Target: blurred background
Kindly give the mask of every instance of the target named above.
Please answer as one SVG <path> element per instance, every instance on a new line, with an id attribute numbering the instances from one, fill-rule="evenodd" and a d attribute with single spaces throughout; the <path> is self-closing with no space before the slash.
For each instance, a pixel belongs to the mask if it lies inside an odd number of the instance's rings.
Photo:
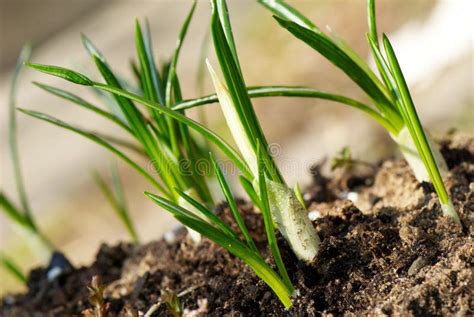
<path id="1" fill-rule="evenodd" d="M 157 63 L 168 59 L 173 51 L 180 26 L 191 5 L 190 1 L 98 0 L 0 0 L 0 129 L 1 189 L 16 199 L 7 139 L 7 110 L 10 79 L 18 53 L 25 42 L 33 44 L 33 62 L 64 66 L 93 73 L 93 64 L 81 45 L 80 32 L 87 34 L 102 51 L 114 69 L 130 79 L 129 59 L 136 58 L 134 42 L 134 18 L 148 18 L 151 26 Z M 97 145 L 81 137 L 18 113 L 19 145 L 24 176 L 32 207 L 40 227 L 59 249 L 77 266 L 90 263 L 102 242 L 112 244 L 129 238 L 121 224 L 93 181 L 91 171 L 98 170 L 105 174 L 112 156 Z M 377 9 L 379 30 L 388 33 L 398 54 L 422 120 L 434 136 L 444 136 L 449 129 L 454 128 L 470 135 L 474 135 L 473 84 L 473 6 L 471 0 L 379 0 Z M 272 98 L 253 102 L 270 142 L 279 145 L 278 160 L 289 183 L 308 184 L 310 180 L 308 168 L 323 157 L 333 157 L 344 146 L 350 146 L 355 157 L 371 161 L 396 154 L 393 144 L 385 132 L 364 114 L 334 103 L 311 100 Z M 365 100 L 364 94 L 337 69 L 277 25 L 268 12 L 251 0 L 229 0 L 230 12 L 246 83 L 250 85 L 305 85 Z M 48 113 L 79 126 L 113 135 L 121 132 L 96 116 L 44 92 L 30 83 L 35 80 L 73 91 L 87 100 L 94 100 L 95 96 L 61 80 L 26 70 L 19 85 L 18 106 Z M 365 36 L 367 29 L 365 0 L 289 0 L 322 28 L 329 26 L 363 56 L 369 56 Z M 142 194 L 148 187 L 144 180 L 127 166 L 118 162 L 132 216 L 143 242 L 155 239 L 177 224 L 167 214 L 148 201 Z M 200 50 L 208 29 L 210 12 L 208 1 L 200 1 L 180 57 L 178 68 L 185 99 L 198 96 L 196 76 Z M 26 270 L 44 263 L 37 257 L 0 212 L 0 250 L 11 256 Z M 213 130 L 228 135 L 217 104 L 206 108 L 209 124 Z M 0 293 L 22 290 L 5 272 L 0 270 Z M 212 93 L 209 76 L 205 76 L 203 86 L 207 93 Z M 208 56 L 214 60 L 212 44 Z"/>

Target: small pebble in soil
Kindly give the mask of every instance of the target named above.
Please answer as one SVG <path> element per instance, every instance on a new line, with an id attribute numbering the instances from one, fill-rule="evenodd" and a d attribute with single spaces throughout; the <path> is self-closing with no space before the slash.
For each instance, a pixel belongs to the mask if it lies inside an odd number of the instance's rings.
<path id="1" fill-rule="evenodd" d="M 429 263 L 428 259 L 422 256 L 420 256 L 416 259 L 415 259 L 408 270 L 408 275 L 411 276 L 416 275 L 420 269 L 421 269 Z"/>
<path id="2" fill-rule="evenodd" d="M 359 196 L 359 194 L 355 192 L 349 192 L 347 195 L 347 199 L 353 202 L 353 203 L 357 203 Z"/>
<path id="3" fill-rule="evenodd" d="M 308 213 L 308 218 L 312 221 L 314 221 L 320 217 L 321 217 L 321 213 L 317 210 L 313 210 Z"/>

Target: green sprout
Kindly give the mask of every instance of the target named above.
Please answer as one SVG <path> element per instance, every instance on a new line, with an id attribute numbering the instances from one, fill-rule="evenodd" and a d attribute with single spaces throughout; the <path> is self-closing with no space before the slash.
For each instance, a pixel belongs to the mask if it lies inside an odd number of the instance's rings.
<path id="1" fill-rule="evenodd" d="M 164 303 L 165 303 L 169 313 L 174 317 L 179 317 L 183 315 L 183 306 L 177 294 L 171 291 L 167 290 L 164 290 L 162 294 L 162 299 Z"/>
<path id="2" fill-rule="evenodd" d="M 375 14 L 375 0 L 368 0 L 368 10 L 369 32 L 367 38 L 381 78 L 380 80 L 360 56 L 341 39 L 334 34 L 327 35 L 299 12 L 282 0 L 260 0 L 258 1 L 275 14 L 275 18 L 280 25 L 302 41 L 314 49 L 340 69 L 369 96 L 376 109 L 370 115 L 380 123 L 387 130 L 398 145 L 402 153 L 419 181 L 431 181 L 438 195 L 444 215 L 451 217 L 455 222 L 461 223 L 443 183 L 440 170 L 444 173 L 447 169 L 445 162 L 435 145 L 427 136 L 422 126 L 413 103 L 410 93 L 392 46 L 387 36 L 383 35 L 384 56 L 378 38 Z M 378 113 L 377 117 L 373 113 Z"/>
<path id="3" fill-rule="evenodd" d="M 374 167 L 371 163 L 357 159 L 355 159 L 352 155 L 352 153 L 350 147 L 346 146 L 345 146 L 339 152 L 336 156 L 332 158 L 331 163 L 331 170 L 334 171 L 335 169 L 342 168 L 352 168 L 356 165 L 370 167 L 368 168 L 374 169 Z"/>
<path id="4" fill-rule="evenodd" d="M 102 176 L 97 172 L 94 173 L 94 178 L 98 186 L 114 210 L 116 214 L 122 222 L 131 238 L 134 243 L 139 243 L 138 235 L 133 224 L 129 213 L 125 195 L 123 191 L 122 183 L 121 183 L 117 168 L 115 164 L 110 164 L 110 174 L 111 178 L 112 186 L 109 186 Z"/>
<path id="5" fill-rule="evenodd" d="M 106 286 L 101 284 L 100 277 L 96 275 L 97 276 L 93 276 L 90 286 L 86 286 L 89 292 L 89 303 L 94 307 L 84 311 L 89 315 L 100 317 L 104 317 L 108 315 L 108 311 L 110 307 L 110 303 L 106 303 L 104 296 L 104 291 Z"/>
<path id="6" fill-rule="evenodd" d="M 34 218 L 29 202 L 26 191 L 20 161 L 20 157 L 17 140 L 16 105 L 17 88 L 20 75 L 24 64 L 31 57 L 31 47 L 27 45 L 23 47 L 18 59 L 12 79 L 9 97 L 9 125 L 8 132 L 11 160 L 13 165 L 14 177 L 19 198 L 20 206 L 18 206 L 2 191 L 0 191 L 0 208 L 5 214 L 16 226 L 20 233 L 24 234 L 30 244 L 42 259 L 48 258 L 52 249 L 52 245 L 39 229 Z M 14 263 L 5 258 L 1 261 L 5 264 L 12 264 Z M 10 265 L 6 265 L 6 267 L 14 267 Z"/>
<path id="7" fill-rule="evenodd" d="M 342 148 L 342 149 L 338 154 L 338 155 L 334 157 L 331 161 L 331 170 L 334 170 L 338 168 L 346 167 L 350 166 L 354 164 L 354 159 L 352 158 L 352 154 L 350 148 L 346 146 Z"/>
<path id="8" fill-rule="evenodd" d="M 259 186 L 265 185 L 268 189 L 268 194 L 269 209 L 274 223 L 290 245 L 296 256 L 304 262 L 311 263 L 314 259 L 319 247 L 319 238 L 307 215 L 307 211 L 298 200 L 294 191 L 288 188 L 282 175 L 268 149 L 268 144 L 252 105 L 251 101 L 248 95 L 237 54 L 225 1 L 213 1 L 211 27 L 215 51 L 224 79 L 223 83 L 208 61 L 208 66 L 223 113 L 235 141 L 244 159 L 252 174 L 247 183 L 252 186 L 245 186 L 246 191 L 253 186 L 253 191 L 249 195 L 253 200 L 257 200 L 253 192 L 259 193 L 261 204 L 257 204 L 261 210 L 265 210 L 264 200 Z M 264 178 L 260 178 L 258 164 L 259 158 L 258 151 L 259 146 L 265 169 Z M 260 184 L 263 179 L 266 184 Z"/>

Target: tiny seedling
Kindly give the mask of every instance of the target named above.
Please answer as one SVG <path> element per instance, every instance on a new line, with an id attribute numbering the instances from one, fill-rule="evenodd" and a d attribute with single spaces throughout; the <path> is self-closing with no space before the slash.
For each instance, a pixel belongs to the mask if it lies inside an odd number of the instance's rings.
<path id="1" fill-rule="evenodd" d="M 114 211 L 125 227 L 130 237 L 134 243 L 139 243 L 138 235 L 133 224 L 129 213 L 125 195 L 123 191 L 122 185 L 117 168 L 115 164 L 110 164 L 110 174 L 111 178 L 112 186 L 109 186 L 103 177 L 97 172 L 94 173 L 94 178 L 98 186 L 107 200 L 108 200 Z"/>
<path id="2" fill-rule="evenodd" d="M 367 162 L 353 158 L 352 153 L 350 147 L 346 146 L 341 149 L 341 150 L 336 156 L 332 158 L 331 163 L 331 170 L 333 171 L 340 168 L 346 168 L 350 169 L 357 165 L 369 167 L 369 168 L 374 169 L 373 165 Z"/>
<path id="3" fill-rule="evenodd" d="M 108 311 L 111 304 L 105 302 L 103 291 L 104 293 L 105 286 L 101 284 L 99 276 L 94 276 L 91 281 L 91 285 L 87 287 L 89 292 L 89 301 L 93 308 L 85 310 L 83 314 L 87 316 L 104 317 L 108 315 Z"/>
<path id="4" fill-rule="evenodd" d="M 21 206 L 17 206 L 3 191 L 0 191 L 0 209 L 4 211 L 5 215 L 13 222 L 20 233 L 24 234 L 31 246 L 32 250 L 36 251 L 42 259 L 47 259 L 52 251 L 52 245 L 39 229 L 33 216 L 27 195 L 23 179 L 23 175 L 20 162 L 20 158 L 17 140 L 16 111 L 15 113 L 18 82 L 24 63 L 30 58 L 31 52 L 30 46 L 26 44 L 23 48 L 18 59 L 17 64 L 12 79 L 9 97 L 9 125 L 8 132 L 10 151 L 14 174 L 14 178 Z M 5 264 L 14 264 L 5 258 L 1 261 Z"/>
<path id="5" fill-rule="evenodd" d="M 182 316 L 183 312 L 183 307 L 181 302 L 178 296 L 175 292 L 164 290 L 161 296 L 161 297 L 163 301 L 166 305 L 168 309 L 168 312 L 174 317 L 178 317 Z"/>
<path id="6" fill-rule="evenodd" d="M 343 147 L 341 151 L 331 160 L 331 170 L 333 170 L 344 167 L 348 167 L 354 164 L 354 162 L 350 148 L 346 146 L 347 147 Z"/>

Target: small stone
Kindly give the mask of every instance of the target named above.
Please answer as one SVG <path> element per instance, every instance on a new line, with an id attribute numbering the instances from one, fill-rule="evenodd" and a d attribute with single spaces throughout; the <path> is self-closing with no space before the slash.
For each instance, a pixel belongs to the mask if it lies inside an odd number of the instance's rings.
<path id="1" fill-rule="evenodd" d="M 428 259 L 422 256 L 419 256 L 411 265 L 409 269 L 408 270 L 408 274 L 409 276 L 413 276 L 417 274 L 420 269 L 421 269 L 429 263 Z"/>
<path id="2" fill-rule="evenodd" d="M 355 192 L 349 192 L 347 195 L 347 199 L 353 202 L 353 203 L 357 203 L 359 196 L 359 194 Z"/>
<path id="3" fill-rule="evenodd" d="M 313 210 L 308 213 L 308 217 L 311 221 L 315 221 L 317 219 L 321 217 L 321 213 L 317 210 Z"/>

